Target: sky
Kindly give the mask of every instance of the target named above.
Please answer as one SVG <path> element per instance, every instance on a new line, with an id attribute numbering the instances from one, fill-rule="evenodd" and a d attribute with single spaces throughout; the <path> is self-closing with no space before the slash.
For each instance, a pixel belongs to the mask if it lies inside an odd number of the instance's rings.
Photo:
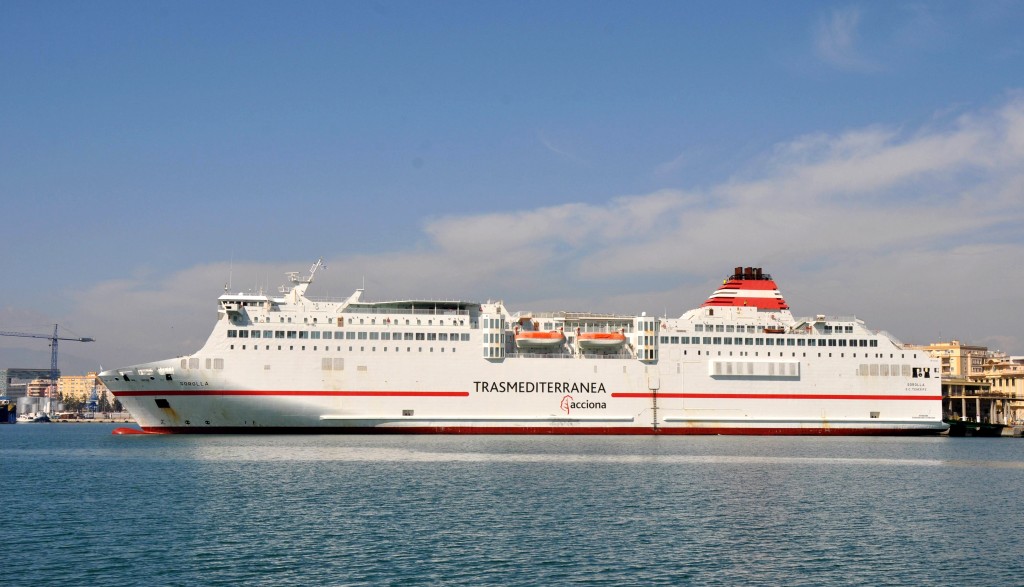
<path id="1" fill-rule="evenodd" d="M 216 297 L 225 291 L 276 290 L 286 271 L 306 271 L 321 256 L 327 263 L 308 295 L 342 297 L 363 286 L 365 299 L 501 299 L 514 310 L 620 312 L 675 316 L 701 304 L 734 266 L 759 266 L 773 275 L 795 314 L 854 316 L 911 344 L 955 339 L 1021 355 L 1024 344 L 1024 3 L 1014 2 L 499 2 L 0 1 L 0 284 L 0 330 L 87 336 L 95 343 L 61 342 L 60 369 L 71 374 L 178 356 L 199 350 L 216 320 Z M 0 367 L 49 366 L 46 340 L 0 336 Z"/>

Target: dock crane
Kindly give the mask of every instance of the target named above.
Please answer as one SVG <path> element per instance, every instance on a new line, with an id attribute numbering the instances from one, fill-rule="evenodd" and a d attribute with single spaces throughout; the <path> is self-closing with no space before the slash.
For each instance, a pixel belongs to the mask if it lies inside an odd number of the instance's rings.
<path id="1" fill-rule="evenodd" d="M 58 367 L 57 369 L 58 347 L 58 340 L 82 342 L 93 342 L 95 339 L 88 337 L 81 337 L 75 338 L 58 336 L 58 325 L 55 323 L 53 335 L 14 332 L 4 331 L 0 331 L 0 336 L 10 336 L 49 339 L 51 348 L 50 382 L 50 387 L 48 393 L 51 405 L 56 395 Z"/>

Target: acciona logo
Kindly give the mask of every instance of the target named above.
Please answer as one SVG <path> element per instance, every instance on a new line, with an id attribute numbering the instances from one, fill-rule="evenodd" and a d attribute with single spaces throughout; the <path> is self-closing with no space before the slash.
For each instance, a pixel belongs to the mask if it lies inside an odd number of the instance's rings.
<path id="1" fill-rule="evenodd" d="M 574 401 L 572 396 L 566 395 L 560 400 L 560 408 L 568 415 L 572 414 L 572 410 L 589 409 L 606 409 L 606 403 L 586 400 L 580 401 Z"/>

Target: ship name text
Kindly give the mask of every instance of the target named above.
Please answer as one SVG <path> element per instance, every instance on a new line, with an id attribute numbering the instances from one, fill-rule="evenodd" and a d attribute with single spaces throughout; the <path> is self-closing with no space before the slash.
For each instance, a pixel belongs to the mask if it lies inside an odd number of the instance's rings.
<path id="1" fill-rule="evenodd" d="M 553 394 L 572 393 L 590 393 L 594 394 L 607 393 L 603 383 L 597 382 L 563 382 L 541 381 L 474 381 L 476 393 L 549 393 Z"/>

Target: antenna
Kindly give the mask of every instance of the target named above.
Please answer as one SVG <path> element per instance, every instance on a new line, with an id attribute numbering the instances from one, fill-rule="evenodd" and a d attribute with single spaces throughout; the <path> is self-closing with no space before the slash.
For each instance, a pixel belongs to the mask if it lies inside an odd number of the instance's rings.
<path id="1" fill-rule="evenodd" d="M 304 283 L 308 284 L 312 282 L 318 269 L 326 269 L 326 266 L 323 262 L 322 256 L 320 257 L 315 264 L 312 265 L 309 271 L 309 275 L 306 279 L 300 280 L 297 272 L 292 272 L 287 274 L 294 283 Z M 294 275 L 294 277 L 290 276 Z"/>

